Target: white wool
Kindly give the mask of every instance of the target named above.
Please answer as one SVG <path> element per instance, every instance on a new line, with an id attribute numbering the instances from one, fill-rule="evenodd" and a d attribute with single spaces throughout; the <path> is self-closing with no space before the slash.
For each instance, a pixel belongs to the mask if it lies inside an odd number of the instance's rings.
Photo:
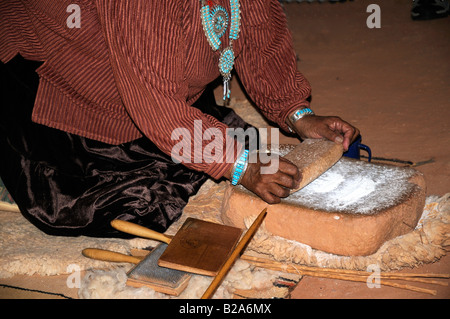
<path id="1" fill-rule="evenodd" d="M 252 288 L 255 289 L 259 290 L 268 289 L 272 284 L 273 286 L 273 276 L 274 275 L 269 272 L 263 271 L 260 270 L 262 269 L 257 269 L 259 270 L 255 271 L 252 284 Z"/>
<path id="2" fill-rule="evenodd" d="M 80 299 L 109 299 L 113 298 L 120 299 L 134 299 L 138 298 L 147 299 L 175 298 L 188 299 L 199 299 L 211 284 L 213 277 L 197 275 L 192 276 L 186 288 L 178 297 L 165 295 L 157 292 L 150 288 L 145 287 L 141 288 L 135 288 L 126 285 L 127 277 L 124 268 L 118 268 L 113 270 L 96 270 L 88 271 L 82 281 L 79 291 L 79 295 Z M 233 292 L 237 289 L 241 290 L 260 289 L 268 289 L 273 286 L 275 280 L 281 273 L 251 266 L 248 262 L 241 260 L 237 260 L 213 295 L 213 299 L 229 299 L 233 297 Z"/>
<path id="3" fill-rule="evenodd" d="M 114 270 L 99 270 L 89 271 L 83 279 L 78 293 L 80 299 L 108 299 L 112 298 L 119 299 L 156 299 L 167 298 L 166 295 L 156 292 L 153 290 L 145 287 L 141 288 L 134 288 L 126 285 L 127 277 L 126 273 L 124 269 L 118 268 Z"/>

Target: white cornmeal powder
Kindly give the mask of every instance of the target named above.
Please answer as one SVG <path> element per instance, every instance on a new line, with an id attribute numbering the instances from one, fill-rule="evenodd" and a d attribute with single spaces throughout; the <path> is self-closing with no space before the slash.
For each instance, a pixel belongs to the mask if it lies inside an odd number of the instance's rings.
<path id="1" fill-rule="evenodd" d="M 399 202 L 405 196 L 410 193 L 415 185 L 408 182 L 409 178 L 414 174 L 414 170 L 400 167 L 370 164 L 366 162 L 353 160 L 343 157 L 332 167 L 318 178 L 302 189 L 292 194 L 282 201 L 293 203 L 314 209 L 318 209 L 326 211 L 341 212 L 360 214 L 371 214 L 394 205 Z"/>
<path id="2" fill-rule="evenodd" d="M 353 177 L 346 180 L 343 176 L 341 176 L 343 181 L 347 181 L 345 183 L 341 183 L 339 187 L 335 188 L 333 192 L 330 192 L 333 200 L 342 202 L 348 205 L 353 203 L 368 195 L 375 190 L 375 182 L 369 178 L 362 176 Z"/>
<path id="3" fill-rule="evenodd" d="M 324 193 L 329 192 L 335 189 L 345 180 L 343 176 L 337 173 L 335 173 L 331 172 L 331 173 L 321 176 L 323 177 L 316 183 L 314 183 L 310 184 L 310 190 L 311 192 L 320 193 Z"/>

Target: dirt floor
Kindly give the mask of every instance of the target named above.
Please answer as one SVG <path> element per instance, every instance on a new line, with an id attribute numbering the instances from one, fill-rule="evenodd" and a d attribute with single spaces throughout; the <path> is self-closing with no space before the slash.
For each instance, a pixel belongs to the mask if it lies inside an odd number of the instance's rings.
<path id="1" fill-rule="evenodd" d="M 296 49 L 300 59 L 299 67 L 311 83 L 313 90 L 312 107 L 319 115 L 338 115 L 360 129 L 364 144 L 370 146 L 373 156 L 419 162 L 434 158 L 434 162 L 416 167 L 424 174 L 427 184 L 427 194 L 444 195 L 450 191 L 450 18 L 427 21 L 414 21 L 410 18 L 411 0 L 386 0 L 382 1 L 360 1 L 332 4 L 327 3 L 289 4 L 285 6 Z M 308 277 L 302 280 L 292 295 L 293 298 L 428 298 L 422 294 L 391 288 L 370 289 L 364 284 Z M 365 21 L 369 15 L 365 10 L 370 3 L 377 3 L 381 10 L 381 29 L 369 29 Z M 450 259 L 448 255 L 440 261 L 414 270 L 418 272 L 450 272 Z M 437 298 L 450 298 L 450 289 L 446 287 L 438 291 Z"/>
<path id="2" fill-rule="evenodd" d="M 410 19 L 411 0 L 376 0 L 339 3 L 288 3 L 285 7 L 299 60 L 299 67 L 313 86 L 312 107 L 318 115 L 337 115 L 360 128 L 364 143 L 372 149 L 373 156 L 391 159 L 399 159 L 416 163 L 433 160 L 416 167 L 425 175 L 428 195 L 443 195 L 450 192 L 450 18 L 425 21 L 414 21 Z M 434 296 L 390 287 L 368 289 L 367 284 L 305 277 L 291 294 L 293 299 L 310 298 L 350 298 L 365 299 L 388 298 L 430 298 L 449 299 L 450 287 L 437 287 L 438 294 Z M 9 285 L 53 292 L 76 298 L 78 290 L 67 288 L 66 282 L 67 276 L 47 277 L 35 277 L 18 276 L 8 279 L 1 279 L 0 283 Z M 450 259 L 449 255 L 434 263 L 403 272 L 438 273 L 450 273 Z M 60 298 L 58 296 L 1 287 L 0 298 Z M 369 29 L 365 21 L 370 14 L 365 11 L 370 3 L 379 4 L 381 11 L 381 28 Z M 234 80 L 232 94 L 238 98 L 245 97 Z"/>

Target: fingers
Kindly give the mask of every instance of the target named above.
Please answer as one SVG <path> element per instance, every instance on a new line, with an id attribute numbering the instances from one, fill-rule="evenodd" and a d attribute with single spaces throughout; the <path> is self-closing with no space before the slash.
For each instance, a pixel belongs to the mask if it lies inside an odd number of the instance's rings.
<path id="1" fill-rule="evenodd" d="M 322 125 L 317 127 L 318 133 L 319 136 L 322 137 L 339 144 L 344 144 L 345 140 L 344 134 L 342 134 L 342 128 L 340 124 L 340 119 L 339 118 L 331 117 L 327 117 L 329 118 L 325 118 Z"/>
<path id="2" fill-rule="evenodd" d="M 335 116 L 319 116 L 316 115 L 312 116 L 306 116 L 297 121 L 294 128 L 301 138 L 325 138 L 329 140 L 343 145 L 344 150 L 348 150 L 349 145 L 354 141 L 359 134 L 359 130 L 340 118 Z"/>
<path id="3" fill-rule="evenodd" d="M 331 117 L 332 122 L 329 126 L 330 130 L 335 134 L 334 139 L 330 139 L 338 143 L 342 143 L 344 150 L 348 150 L 350 145 L 356 138 L 360 133 L 358 129 L 354 127 L 350 124 L 344 121 L 338 117 Z"/>
<path id="4" fill-rule="evenodd" d="M 284 159 L 280 158 L 279 165 L 279 170 L 274 174 L 270 174 L 262 175 L 265 185 L 265 189 L 263 190 L 263 194 L 262 199 L 271 204 L 275 204 L 280 202 L 282 198 L 285 198 L 289 196 L 291 190 L 299 185 L 301 179 L 301 175 L 298 169 L 295 165 Z"/>
<path id="5" fill-rule="evenodd" d="M 343 140 L 342 145 L 343 143 L 344 150 L 348 150 L 349 147 L 352 142 L 356 140 L 356 139 L 360 133 L 360 131 L 359 130 L 348 123 L 344 121 L 340 120 L 340 124 L 341 126 L 340 131 L 342 135 L 343 133 Z"/>
<path id="6" fill-rule="evenodd" d="M 303 135 L 310 138 L 325 138 L 329 140 L 343 145 L 344 150 L 348 150 L 349 145 L 353 142 L 360 133 L 359 130 L 347 122 L 336 116 L 308 116 L 301 119 L 299 125 L 302 129 Z"/>
<path id="7" fill-rule="evenodd" d="M 297 166 L 292 163 L 284 158 L 279 158 L 279 171 L 276 175 L 277 181 L 280 185 L 291 189 L 296 188 L 299 184 L 301 180 L 301 174 Z"/>
<path id="8" fill-rule="evenodd" d="M 286 198 L 290 194 L 290 190 L 298 186 L 301 179 L 301 175 L 297 167 L 290 162 L 282 158 L 279 158 L 278 170 L 274 173 L 270 174 L 262 174 L 260 169 L 264 166 L 260 162 L 256 163 L 250 163 L 246 172 L 243 177 L 241 184 L 245 187 L 253 192 L 269 204 L 275 204 L 280 202 L 282 198 Z"/>

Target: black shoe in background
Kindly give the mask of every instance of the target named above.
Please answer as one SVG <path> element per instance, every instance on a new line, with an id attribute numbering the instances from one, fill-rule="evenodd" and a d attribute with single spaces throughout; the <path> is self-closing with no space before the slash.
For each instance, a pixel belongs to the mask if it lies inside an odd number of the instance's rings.
<path id="1" fill-rule="evenodd" d="M 411 12 L 411 18 L 414 20 L 428 20 L 447 17 L 449 13 L 449 0 L 413 0 L 413 6 Z"/>

